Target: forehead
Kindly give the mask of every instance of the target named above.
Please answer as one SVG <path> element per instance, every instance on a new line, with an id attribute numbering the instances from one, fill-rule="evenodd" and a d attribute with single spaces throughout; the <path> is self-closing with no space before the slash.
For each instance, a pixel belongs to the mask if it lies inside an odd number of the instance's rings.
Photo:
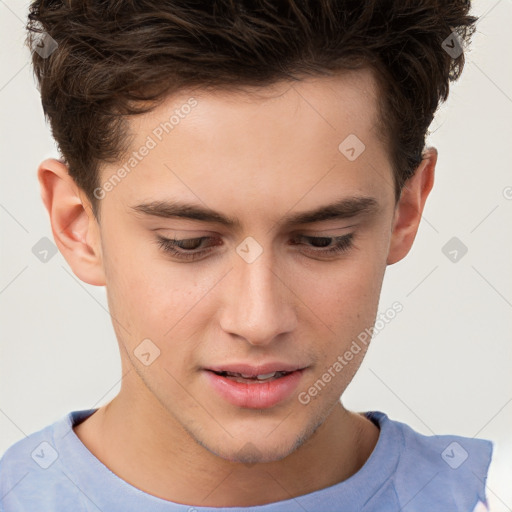
<path id="1" fill-rule="evenodd" d="M 248 207 L 251 201 L 260 208 L 280 203 L 289 208 L 300 199 L 305 209 L 318 203 L 318 197 L 336 199 L 345 194 L 382 196 L 382 188 L 388 194 L 393 191 L 392 178 L 387 149 L 379 138 L 378 90 L 372 71 L 365 69 L 324 77 L 311 77 L 295 82 L 280 82 L 267 87 L 247 87 L 242 90 L 208 90 L 197 88 L 174 94 L 152 112 L 131 119 L 129 127 L 132 137 L 130 151 L 117 168 L 131 160 L 132 166 L 110 196 L 122 194 L 124 205 L 150 200 L 167 200 L 178 196 L 183 200 L 201 202 L 216 209 L 231 206 L 235 209 L 244 206 L 235 199 L 242 194 Z M 102 172 L 102 179 L 107 180 L 117 166 L 111 166 Z"/>
<path id="2" fill-rule="evenodd" d="M 243 142 L 259 139 L 267 133 L 273 136 L 281 131 L 283 138 L 278 143 L 283 143 L 284 139 L 304 136 L 311 140 L 324 137 L 331 130 L 331 136 L 340 137 L 349 133 L 359 133 L 362 137 L 374 134 L 380 121 L 377 108 L 379 96 L 378 87 L 373 70 L 368 67 L 355 71 L 341 71 L 332 76 L 306 77 L 299 81 L 281 81 L 264 87 L 248 86 L 236 88 L 208 89 L 195 88 L 172 95 L 159 107 L 147 115 L 136 117 L 131 124 L 132 132 L 140 142 L 139 136 L 156 130 L 155 135 L 160 138 L 158 126 L 171 120 L 172 127 L 161 135 L 172 145 L 171 137 L 164 137 L 171 133 L 176 140 L 182 133 L 192 144 L 209 134 L 208 139 L 228 136 L 237 139 L 236 148 Z M 189 108 L 192 101 L 196 106 Z"/>

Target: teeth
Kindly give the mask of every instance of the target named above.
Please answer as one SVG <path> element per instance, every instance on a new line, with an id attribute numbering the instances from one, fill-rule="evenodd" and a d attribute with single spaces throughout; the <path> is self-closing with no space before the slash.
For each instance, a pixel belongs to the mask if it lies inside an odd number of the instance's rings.
<path id="1" fill-rule="evenodd" d="M 271 373 L 259 375 L 257 377 L 258 380 L 264 380 L 275 376 L 277 372 L 273 372 Z"/>
<path id="2" fill-rule="evenodd" d="M 271 373 L 258 375 L 256 376 L 240 373 L 242 374 L 237 374 L 244 378 L 256 378 L 259 380 L 264 380 L 275 376 L 277 372 L 273 372 Z"/>
<path id="3" fill-rule="evenodd" d="M 281 376 L 284 372 L 281 372 L 277 371 L 279 372 L 275 372 L 264 374 L 262 374 L 255 376 L 248 374 L 239 373 L 233 372 L 225 372 L 227 376 L 235 377 L 239 377 L 251 379 L 264 380 L 272 378 L 277 375 L 277 376 Z"/>
<path id="4" fill-rule="evenodd" d="M 251 379 L 254 380 L 263 381 L 281 377 L 291 372 L 277 371 L 265 374 L 256 375 L 256 376 L 252 375 L 234 372 L 225 371 L 223 372 L 216 372 L 222 375 L 237 378 Z"/>

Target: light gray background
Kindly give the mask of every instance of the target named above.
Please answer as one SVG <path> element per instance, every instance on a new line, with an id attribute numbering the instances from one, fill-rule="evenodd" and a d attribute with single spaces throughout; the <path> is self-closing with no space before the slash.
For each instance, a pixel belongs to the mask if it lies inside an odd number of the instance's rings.
<path id="1" fill-rule="evenodd" d="M 512 511 L 512 286 L 511 257 L 512 181 L 510 148 L 512 139 L 512 74 L 510 62 L 512 14 L 512 0 L 486 0 L 475 3 L 474 14 L 481 16 L 462 78 L 452 88 L 447 102 L 439 111 L 428 142 L 439 150 L 436 179 L 414 247 L 405 260 L 387 269 L 379 311 L 384 311 L 397 299 L 405 309 L 375 337 L 366 359 L 344 398 L 345 405 L 354 411 L 381 410 L 427 435 L 448 433 L 490 439 L 496 444 L 488 482 L 488 496 L 493 512 Z M 42 204 L 35 170 L 42 159 L 58 155 L 45 121 L 29 63 L 29 50 L 23 47 L 24 26 L 28 3 L 0 0 L 1 35 L 0 87 L 2 155 L 0 201 L 1 249 L 0 295 L 1 337 L 0 453 L 16 441 L 54 421 L 70 411 L 102 406 L 119 392 L 121 372 L 117 344 L 107 309 L 105 289 L 87 285 L 74 276 L 60 252 L 44 264 L 35 257 L 31 248 L 43 237 L 52 237 L 48 215 Z M 455 235 L 469 248 L 467 254 L 454 264 L 440 250 Z"/>

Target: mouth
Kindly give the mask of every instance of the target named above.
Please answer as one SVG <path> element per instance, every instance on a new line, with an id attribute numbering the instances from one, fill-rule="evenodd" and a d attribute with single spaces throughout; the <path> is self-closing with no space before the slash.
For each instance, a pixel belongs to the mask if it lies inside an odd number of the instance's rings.
<path id="1" fill-rule="evenodd" d="M 250 367 L 238 364 L 235 368 L 224 369 L 220 368 L 205 368 L 204 374 L 210 387 L 220 397 L 229 403 L 238 407 L 253 409 L 263 409 L 270 408 L 288 399 L 298 387 L 303 375 L 307 368 L 303 367 L 299 368 L 285 365 L 285 369 L 275 369 L 276 365 L 269 365 L 257 367 Z"/>
<path id="2" fill-rule="evenodd" d="M 254 375 L 228 371 L 219 371 L 207 370 L 211 371 L 217 375 L 228 379 L 232 381 L 242 383 L 253 384 L 269 382 L 276 380 L 294 372 L 292 371 L 277 371 L 271 372 L 264 374 Z"/>

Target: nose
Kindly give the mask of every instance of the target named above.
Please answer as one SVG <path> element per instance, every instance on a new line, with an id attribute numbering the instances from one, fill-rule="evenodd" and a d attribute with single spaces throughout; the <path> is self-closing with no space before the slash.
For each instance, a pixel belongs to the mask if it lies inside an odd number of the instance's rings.
<path id="1" fill-rule="evenodd" d="M 249 263 L 237 255 L 234 259 L 234 267 L 229 276 L 229 283 L 225 290 L 224 306 L 220 318 L 221 328 L 228 333 L 244 339 L 248 344 L 264 346 L 270 344 L 279 336 L 293 331 L 297 322 L 296 310 L 297 306 L 292 289 L 290 275 L 275 263 L 273 256 L 269 250 L 264 250 L 260 256 L 253 262 Z"/>

